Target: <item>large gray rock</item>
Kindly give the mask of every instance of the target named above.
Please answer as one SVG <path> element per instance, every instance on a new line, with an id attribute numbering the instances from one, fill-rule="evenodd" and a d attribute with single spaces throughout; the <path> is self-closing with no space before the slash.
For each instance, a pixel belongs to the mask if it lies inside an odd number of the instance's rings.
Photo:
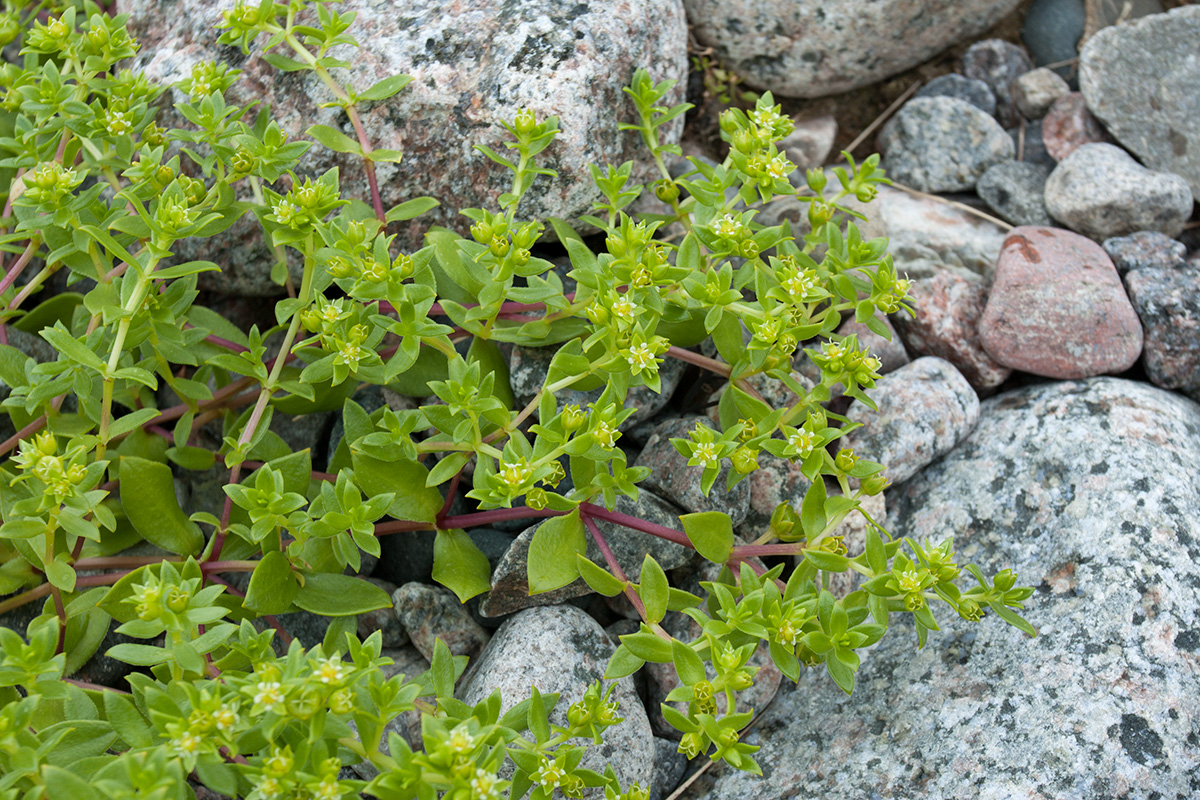
<path id="1" fill-rule="evenodd" d="M 896 484 L 906 481 L 934 460 L 953 449 L 971 430 L 977 422 L 980 406 L 978 397 L 969 383 L 948 361 L 934 357 L 922 357 L 879 380 L 870 395 L 877 402 L 878 410 L 873 412 L 855 401 L 846 415 L 863 424 L 838 441 L 844 446 L 853 449 L 856 455 L 886 465 L 885 474 Z"/>
<path id="2" fill-rule="evenodd" d="M 443 587 L 412 582 L 399 587 L 392 595 L 394 614 L 407 632 L 415 648 L 427 659 L 432 659 L 436 641 L 442 640 L 453 654 L 474 657 L 488 641 L 488 632 L 472 618 L 465 605 L 449 590 Z"/>
<path id="3" fill-rule="evenodd" d="M 1047 180 L 1045 188 L 1045 203 L 1050 215 L 1075 231 L 1099 240 L 1125 235 L 1141 230 L 1155 230 L 1170 235 L 1178 234 L 1191 214 L 1193 202 L 1187 183 L 1177 175 L 1145 169 L 1121 148 L 1109 144 L 1083 144 L 1058 165 Z"/>
<path id="4" fill-rule="evenodd" d="M 385 208 L 415 196 L 432 195 L 443 205 L 398 229 L 404 246 L 420 245 L 420 235 L 430 223 L 465 231 L 470 221 L 456 213 L 463 207 L 495 207 L 497 197 L 511 186 L 511 173 L 474 150 L 478 143 L 504 152 L 503 143 L 512 140 L 500 125 L 525 106 L 542 118 L 558 115 L 562 134 L 541 157 L 542 165 L 557 171 L 558 177 L 540 176 L 518 211 L 521 218 L 577 217 L 601 197 L 588 175 L 588 165 L 635 161 L 639 178 L 648 178 L 651 165 L 639 137 L 618 130 L 618 123 L 634 121 L 633 109 L 622 89 L 639 66 L 648 69 L 655 80 L 681 80 L 665 102 L 682 102 L 687 75 L 685 14 L 679 0 L 576 2 L 572 0 L 489 0 L 451 5 L 437 0 L 352 0 L 338 5 L 339 14 L 358 13 L 350 32 L 363 46 L 358 50 L 336 47 L 330 55 L 351 61 L 351 70 L 334 73 L 360 92 L 384 77 L 400 73 L 413 76 L 413 83 L 390 100 L 361 104 L 364 132 L 374 148 L 403 150 L 403 164 L 378 164 L 378 178 Z M 121 6 L 141 47 L 136 66 L 146 75 L 169 84 L 186 77 L 197 61 L 233 59 L 244 74 L 229 94 L 232 103 L 267 102 L 283 128 L 295 139 L 315 122 L 355 135 L 342 111 L 319 106 L 333 98 L 320 80 L 309 72 L 279 73 L 263 62 L 258 45 L 245 60 L 229 48 L 217 45 L 214 28 L 234 0 L 134 0 Z M 309 175 L 339 165 L 343 194 L 370 200 L 361 159 L 313 147 L 300 163 Z M 682 127 L 682 116 L 662 134 L 674 141 Z M 182 99 L 177 90 L 170 90 L 166 106 Z"/>
<path id="5" fill-rule="evenodd" d="M 533 685 L 543 693 L 562 693 L 549 721 L 553 724 L 565 725 L 568 707 L 582 698 L 588 686 L 601 677 L 615 648 L 599 624 L 581 610 L 566 605 L 525 610 L 502 625 L 476 661 L 458 693 L 461 700 L 472 705 L 485 699 L 498 688 L 501 692 L 503 712 L 530 696 Z M 648 788 L 654 773 L 656 745 L 647 716 L 630 676 L 619 680 L 612 699 L 617 700 L 623 722 L 606 730 L 603 745 L 590 745 L 581 766 L 601 772 L 610 765 L 625 788 L 635 781 Z M 582 795 L 590 800 L 603 797 L 603 791 L 588 790 Z"/>
<path id="6" fill-rule="evenodd" d="M 759 745 L 765 778 L 714 769 L 683 795 L 691 800 L 781 800 L 794 797 L 933 798 L 1193 798 L 1200 790 L 1197 721 L 1200 717 L 1200 675 L 1196 668 L 1200 631 L 1200 406 L 1168 392 L 1115 378 L 1033 386 L 985 401 L 979 423 L 969 439 L 900 490 L 892 509 L 893 534 L 920 538 L 956 535 L 959 553 L 989 573 L 1012 567 L 1024 583 L 1038 587 L 1023 613 L 1041 634 L 1033 640 L 991 615 L 974 625 L 940 612 L 943 631 L 917 652 L 911 626 L 900 621 L 865 659 L 853 697 L 846 698 L 822 673 L 808 673 L 796 690 L 783 689 L 746 742 Z"/>
<path id="7" fill-rule="evenodd" d="M 926 192 L 949 192 L 970 190 L 989 167 L 1014 158 L 1015 150 L 1012 141 L 1003 128 L 988 114 L 965 101 L 947 97 L 929 97 L 910 100 L 884 127 L 877 141 L 889 176 L 915 189 Z"/>
<path id="8" fill-rule="evenodd" d="M 1156 231 L 1139 231 L 1128 236 L 1111 238 L 1104 241 L 1102 247 L 1113 261 L 1120 275 L 1124 277 L 1128 272 L 1144 268 L 1165 269 L 1176 269 L 1184 266 L 1187 253 L 1187 249 L 1184 243 Z"/>
<path id="9" fill-rule="evenodd" d="M 819 0 L 685 0 L 689 20 L 700 43 L 714 47 L 721 61 L 752 85 L 788 97 L 820 97 L 866 86 L 924 62 L 961 41 L 988 29 L 1020 4 L 1018 0 L 841 0 L 833 4 Z"/>
<path id="10" fill-rule="evenodd" d="M 1200 7 L 1188 6 L 1164 14 L 1152 15 L 1129 23 L 1105 28 L 1092 37 L 1080 52 L 1079 71 L 1080 86 L 1090 109 L 1117 139 L 1152 169 L 1171 172 L 1186 179 L 1194 198 L 1200 198 L 1200 91 L 1200 59 L 1197 55 L 1197 43 L 1200 39 Z"/>
<path id="11" fill-rule="evenodd" d="M 957 73 L 947 73 L 931 80 L 916 92 L 915 97 L 951 97 L 966 101 L 990 115 L 994 115 L 996 110 L 996 97 L 988 83 L 976 78 L 969 78 Z"/>

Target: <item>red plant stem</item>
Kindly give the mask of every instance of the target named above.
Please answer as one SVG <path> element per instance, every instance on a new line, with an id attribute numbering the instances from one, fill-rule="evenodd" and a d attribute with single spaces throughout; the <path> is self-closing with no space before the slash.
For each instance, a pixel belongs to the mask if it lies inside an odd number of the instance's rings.
<path id="1" fill-rule="evenodd" d="M 86 690 L 101 692 L 114 692 L 118 694 L 129 695 L 132 693 L 126 691 L 106 686 L 71 678 L 62 679 L 66 682 Z"/>
<path id="2" fill-rule="evenodd" d="M 445 529 L 474 527 L 487 525 L 500 521 L 530 518 L 541 518 L 564 515 L 566 512 L 547 509 L 536 510 L 525 506 L 508 509 L 497 509 L 443 518 L 442 524 Z"/>
<path id="3" fill-rule="evenodd" d="M 347 114 L 355 130 L 358 139 L 363 151 L 363 159 L 376 216 L 380 222 L 385 222 L 386 218 L 378 186 L 374 163 L 368 156 L 373 150 L 367 137 L 356 109 L 351 105 L 346 105 Z"/>
<path id="4" fill-rule="evenodd" d="M 450 509 L 456 497 L 463 470 L 465 468 L 465 464 L 454 476 L 450 484 L 444 504 L 442 508 L 436 516 L 436 520 L 440 526 Z"/>
<path id="5" fill-rule="evenodd" d="M 760 545 L 747 545 L 735 546 L 731 553 L 730 560 L 742 561 L 753 557 L 798 555 L 804 550 L 804 543 L 786 543 L 784 544 Z"/>
<path id="6" fill-rule="evenodd" d="M 583 512 L 596 518 L 603 519 L 668 540 L 689 548 L 695 549 L 685 533 L 635 517 L 613 511 L 588 503 L 582 503 L 580 507 Z"/>
<path id="7" fill-rule="evenodd" d="M 200 565 L 202 572 L 206 574 L 212 572 L 252 572 L 258 562 L 248 561 L 225 561 L 213 560 L 204 562 Z"/>
<path id="8" fill-rule="evenodd" d="M 27 591 L 10 598 L 0 603 L 0 615 L 50 594 L 52 586 L 48 583 L 43 583 Z M 79 576 L 76 580 L 76 587 L 85 586 L 95 586 L 112 585 L 129 573 L 129 571 L 89 576 Z"/>
<path id="9" fill-rule="evenodd" d="M 73 565 L 77 570 L 119 569 L 123 568 L 134 569 L 143 566 L 165 562 L 182 563 L 184 559 L 177 557 L 149 556 L 109 556 L 78 559 Z"/>
<path id="10" fill-rule="evenodd" d="M 605 559 L 608 566 L 615 576 L 624 583 L 623 591 L 642 619 L 647 622 L 647 613 L 643 602 L 639 595 L 632 589 L 631 583 L 590 514 L 582 513 L 581 518 L 589 531 Z"/>
<path id="11" fill-rule="evenodd" d="M 0 280 L 0 294 L 8 289 L 20 275 L 29 263 L 40 244 L 39 238 L 35 236 L 29 242 L 25 250 L 19 258 L 12 266 L 2 280 Z"/>
<path id="12" fill-rule="evenodd" d="M 723 376 L 729 378 L 731 374 L 731 368 L 728 364 L 673 345 L 667 349 L 666 354 L 677 359 L 694 365 Z"/>

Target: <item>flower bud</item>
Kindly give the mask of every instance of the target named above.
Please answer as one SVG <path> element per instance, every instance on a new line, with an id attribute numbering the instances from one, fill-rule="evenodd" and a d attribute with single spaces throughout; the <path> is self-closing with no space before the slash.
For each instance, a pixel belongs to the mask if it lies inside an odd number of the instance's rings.
<path id="1" fill-rule="evenodd" d="M 510 244 L 507 238 L 502 238 L 499 236 L 494 236 L 491 241 L 489 249 L 493 256 L 500 258 L 507 254 L 510 248 Z"/>
<path id="2" fill-rule="evenodd" d="M 548 502 L 548 496 L 545 490 L 539 487 L 535 487 L 526 492 L 526 505 L 531 509 L 539 511 L 547 507 Z"/>
<path id="3" fill-rule="evenodd" d="M 877 190 L 874 186 L 864 185 L 857 188 L 855 192 L 855 196 L 860 202 L 867 203 L 872 201 L 877 195 Z"/>
<path id="4" fill-rule="evenodd" d="M 860 485 L 864 493 L 870 496 L 874 496 L 879 494 L 890 485 L 890 480 L 882 473 L 877 473 L 864 479 Z"/>
<path id="5" fill-rule="evenodd" d="M 727 109 L 719 114 L 719 125 L 722 132 L 728 135 L 732 135 L 738 130 L 737 117 L 736 112 L 732 109 Z"/>
<path id="6" fill-rule="evenodd" d="M 959 604 L 958 609 L 958 613 L 965 620 L 974 622 L 983 618 L 983 611 L 977 602 L 970 599 L 962 599 Z"/>
<path id="7" fill-rule="evenodd" d="M 835 465 L 840 471 L 848 473 L 854 468 L 858 461 L 858 457 L 853 453 L 852 449 L 844 448 L 838 452 L 835 458 Z"/>
<path id="8" fill-rule="evenodd" d="M 813 168 L 806 171 L 806 181 L 808 186 L 815 192 L 820 194 L 826 185 L 827 181 L 827 177 L 822 168 Z"/>
<path id="9" fill-rule="evenodd" d="M 737 448 L 730 457 L 734 468 L 740 474 L 748 474 L 756 470 L 759 466 L 757 460 L 757 451 L 743 446 Z"/>
<path id="10" fill-rule="evenodd" d="M 731 143 L 736 150 L 746 153 L 754 151 L 758 146 L 758 139 L 751 131 L 742 129 L 738 131 L 733 135 Z"/>
<path id="11" fill-rule="evenodd" d="M 993 585 L 995 589 L 1001 592 L 1007 592 L 1012 589 L 1015 584 L 1017 575 L 1009 569 L 1005 569 L 998 573 L 993 580 Z"/>
<path id="12" fill-rule="evenodd" d="M 528 249 L 536 242 L 539 234 L 539 227 L 537 222 L 529 222 L 522 226 L 513 236 L 513 242 L 518 248 Z"/>
<path id="13" fill-rule="evenodd" d="M 512 253 L 512 260 L 515 265 L 519 267 L 523 267 L 527 265 L 531 258 L 531 254 L 528 249 L 518 248 Z"/>
<path id="14" fill-rule="evenodd" d="M 167 605 L 170 610 L 176 613 L 182 613 L 187 610 L 191 597 L 190 592 L 185 591 L 174 586 L 168 593 L 167 598 Z"/>
<path id="15" fill-rule="evenodd" d="M 751 259 L 757 257 L 760 252 L 760 246 L 752 239 L 747 239 L 740 246 L 740 253 L 743 257 Z"/>
<path id="16" fill-rule="evenodd" d="M 478 243 L 485 244 L 490 244 L 494 236 L 494 231 L 492 226 L 486 222 L 480 221 L 471 226 L 470 231 L 472 236 Z"/>
<path id="17" fill-rule="evenodd" d="M 579 405 L 571 404 L 564 407 L 562 414 L 562 420 L 564 428 L 568 431 L 575 431 L 582 427 L 585 423 L 587 418 L 587 414 L 581 410 Z"/>
<path id="18" fill-rule="evenodd" d="M 393 261 L 392 268 L 401 280 L 411 277 L 414 272 L 415 268 L 414 262 L 411 256 L 401 252 Z"/>
<path id="19" fill-rule="evenodd" d="M 669 203 L 679 198 L 680 192 L 678 185 L 673 181 L 668 181 L 664 179 L 655 183 L 655 194 L 658 199 L 665 203 Z"/>
<path id="20" fill-rule="evenodd" d="M 778 505 L 772 514 L 769 524 L 771 532 L 779 538 L 784 539 L 795 529 L 798 521 L 795 510 L 790 503 L 785 502 Z"/>
<path id="21" fill-rule="evenodd" d="M 21 26 L 19 18 L 16 14 L 5 14 L 0 19 L 0 47 L 6 46 L 16 39 L 21 31 Z"/>
<path id="22" fill-rule="evenodd" d="M 533 132 L 537 125 L 536 117 L 533 111 L 527 108 L 523 108 L 517 112 L 514 118 L 514 127 L 518 135 L 525 136 Z"/>

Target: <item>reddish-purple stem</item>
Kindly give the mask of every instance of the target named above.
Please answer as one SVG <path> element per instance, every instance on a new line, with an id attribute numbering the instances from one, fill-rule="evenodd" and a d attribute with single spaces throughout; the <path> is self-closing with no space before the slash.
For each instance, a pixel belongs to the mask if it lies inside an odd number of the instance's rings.
<path id="1" fill-rule="evenodd" d="M 634 591 L 626 574 L 617 560 L 606 540 L 595 523 L 591 515 L 585 512 L 581 514 L 581 518 L 589 531 L 605 559 L 608 566 L 615 576 L 625 584 L 623 591 L 643 620 L 647 619 L 646 609 L 640 596 Z"/>
<path id="2" fill-rule="evenodd" d="M 582 503 L 580 507 L 582 511 L 592 516 L 609 521 L 653 535 L 692 549 L 695 549 L 685 533 L 635 517 L 606 509 L 589 503 Z"/>

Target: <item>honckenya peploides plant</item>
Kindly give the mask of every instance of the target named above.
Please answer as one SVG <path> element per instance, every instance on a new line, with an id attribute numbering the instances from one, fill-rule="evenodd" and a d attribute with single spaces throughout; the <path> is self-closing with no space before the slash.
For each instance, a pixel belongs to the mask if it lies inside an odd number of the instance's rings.
<path id="1" fill-rule="evenodd" d="M 28 630 L 0 629 L 0 798 L 192 797 L 189 780 L 236 798 L 542 798 L 600 787 L 608 800 L 646 798 L 646 789 L 580 766 L 585 749 L 621 719 L 610 684 L 596 683 L 557 726 L 548 720 L 559 696 L 537 692 L 505 711 L 497 693 L 472 708 L 453 697 L 465 661 L 440 644 L 425 675 L 384 678 L 380 636 L 355 637 L 355 615 L 388 606 L 387 594 L 356 574 L 384 536 L 436 530 L 434 577 L 464 601 L 489 589 L 489 563 L 464 530 L 504 519 L 544 519 L 530 545 L 529 588 L 542 593 L 582 578 L 597 593 L 626 596 L 643 620 L 608 663 L 609 680 L 634 673 L 646 662 L 672 663 L 681 683 L 661 711 L 682 734 L 681 751 L 758 772 L 736 701 L 756 680 L 749 658 L 762 646 L 787 677 L 818 666 L 850 693 L 863 649 L 882 638 L 894 613 L 913 617 L 920 646 L 946 609 L 971 622 L 991 614 L 1032 633 L 1015 611 L 1033 590 L 956 562 L 952 542 L 896 541 L 870 519 L 864 552 L 851 558 L 836 531 L 887 483 L 882 467 L 837 445 L 858 424 L 823 407 L 835 385 L 868 407 L 880 361 L 833 331 L 846 314 L 887 335 L 875 315 L 904 309 L 905 290 L 880 239 L 864 241 L 843 198 L 869 201 L 884 178 L 875 158 L 807 176 L 808 234 L 755 222 L 755 206 L 790 193 L 792 165 L 775 145 L 792 127 L 767 93 L 748 114 L 732 108 L 720 118 L 729 157 L 672 179 L 659 129 L 688 109 L 660 105 L 670 86 L 638 71 L 628 89 L 640 134 L 662 177 L 649 188 L 666 209 L 661 215 L 630 213 L 641 193 L 629 163 L 592 168 L 602 201 L 583 221 L 604 236 L 598 254 L 566 221 L 522 219 L 521 198 L 537 189 L 539 155 L 554 145 L 558 122 L 523 110 L 511 121 L 506 153 L 478 148 L 513 174 L 496 208 L 468 209 L 470 238 L 433 228 L 416 252 L 402 252 L 387 229 L 436 205 L 427 197 L 383 208 L 373 164 L 400 158 L 367 142 L 355 105 L 383 101 L 405 88 L 404 75 L 363 88 L 343 84 L 332 47 L 352 44 L 352 16 L 316 0 L 235 5 L 214 36 L 246 50 L 254 41 L 277 69 L 314 71 L 358 136 L 315 125 L 307 134 L 323 146 L 361 157 L 372 196 L 342 198 L 337 171 L 302 177 L 292 173 L 311 141 L 289 140 L 265 109 L 237 107 L 225 98 L 239 74 L 223 64 L 199 63 L 181 85 L 175 128 L 157 116 L 163 89 L 120 65 L 137 50 L 121 18 L 88 3 L 7 4 L 0 33 L 23 59 L 0 69 L 5 114 L 0 163 L 8 188 L 0 236 L 0 376 L 11 434 L 1 443 L 0 612 L 35 604 Z M 710 489 L 727 464 L 729 486 L 746 478 L 764 455 L 796 461 L 813 484 L 798 508 L 783 504 L 752 543 L 738 543 L 726 513 L 685 514 L 670 528 L 613 511 L 618 496 L 635 497 L 648 468 L 630 466 L 621 444 L 631 387 L 660 388 L 659 367 L 673 357 L 728 378 L 716 424 L 672 441 Z M 220 265 L 172 258 L 178 241 L 215 236 L 252 214 L 276 252 L 283 291 L 272 328 L 243 330 L 197 303 L 197 275 Z M 595 522 L 600 519 L 675 542 L 723 568 L 702 597 L 677 589 L 651 556 L 631 582 Z M 345 432 L 324 473 L 269 430 L 272 414 L 341 409 Z M 515 407 L 500 343 L 558 347 L 543 387 L 525 407 Z M 217 513 L 184 514 L 172 476 L 217 468 L 227 476 Z M 137 669 L 116 688 L 70 679 L 113 630 L 127 638 L 105 652 Z M 323 643 L 306 649 L 283 632 L 273 615 L 299 610 L 333 618 Z M 367 412 L 349 397 L 363 383 L 430 400 L 414 409 Z M 771 408 L 746 379 L 764 372 L 799 397 L 792 405 Z M 548 227 L 571 260 L 572 294 L 544 258 Z M 661 624 L 669 610 L 691 616 L 701 633 L 689 642 L 671 637 Z M 418 749 L 386 726 L 413 708 L 422 714 Z M 810 388 L 792 378 L 791 362 L 804 347 L 822 377 Z M 839 599 L 827 590 L 829 575 L 860 572 L 862 587 Z M 558 401 L 565 388 L 603 390 L 586 408 Z M 48 280 L 62 272 L 79 291 L 45 298 Z M 369 760 L 373 780 L 348 779 L 342 767 Z M 32 335 L 54 346 L 55 356 L 35 361 Z M 759 562 L 772 556 L 798 556 L 794 570 Z M 285 269 L 290 252 L 304 264 L 299 282 Z M 145 542 L 164 556 L 121 554 Z M 449 515 L 461 495 L 478 510 Z M 690 350 L 710 338 L 718 359 Z M 589 537 L 605 558 L 585 558 Z"/>

